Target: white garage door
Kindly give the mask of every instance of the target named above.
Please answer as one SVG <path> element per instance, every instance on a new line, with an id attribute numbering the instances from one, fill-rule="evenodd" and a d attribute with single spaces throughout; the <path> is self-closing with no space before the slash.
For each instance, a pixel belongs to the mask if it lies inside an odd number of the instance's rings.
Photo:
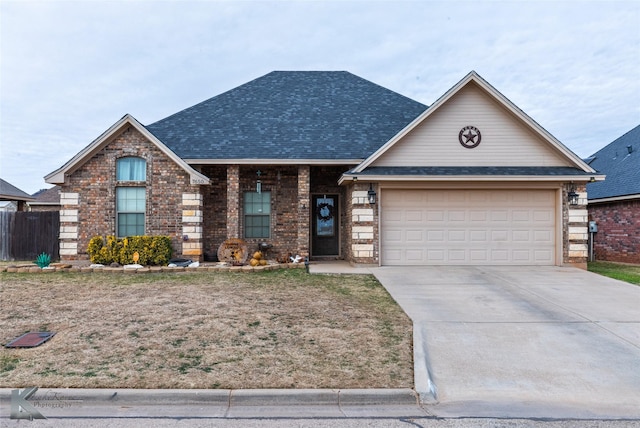
<path id="1" fill-rule="evenodd" d="M 555 265 L 555 191 L 551 190 L 385 190 L 382 195 L 381 206 L 381 253 L 383 265 L 473 265 L 490 264 Z"/>

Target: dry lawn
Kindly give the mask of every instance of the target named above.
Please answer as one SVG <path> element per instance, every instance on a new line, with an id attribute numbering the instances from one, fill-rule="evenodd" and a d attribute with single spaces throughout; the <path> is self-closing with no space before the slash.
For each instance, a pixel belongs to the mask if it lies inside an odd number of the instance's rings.
<path id="1" fill-rule="evenodd" d="M 411 322 L 374 277 L 366 275 L 311 275 L 298 269 L 251 273 L 220 273 L 216 272 L 131 274 L 82 273 L 61 272 L 40 274 L 0 273 L 0 345 L 28 331 L 57 331 L 56 335 L 42 346 L 30 349 L 0 349 L 0 387 L 165 388 L 384 388 L 413 387 Z"/>

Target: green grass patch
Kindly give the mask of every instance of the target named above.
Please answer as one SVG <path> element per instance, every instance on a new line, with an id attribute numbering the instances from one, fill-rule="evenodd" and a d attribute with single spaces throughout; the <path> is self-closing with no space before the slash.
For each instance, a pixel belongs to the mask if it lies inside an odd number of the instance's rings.
<path id="1" fill-rule="evenodd" d="M 17 366 L 20 360 L 19 358 L 11 355 L 0 355 L 0 373 L 7 372 L 14 370 Z"/>
<path id="2" fill-rule="evenodd" d="M 611 262 L 590 262 L 588 265 L 588 270 L 595 273 L 605 276 L 624 281 L 636 285 L 640 285 L 640 265 L 623 264 Z"/>

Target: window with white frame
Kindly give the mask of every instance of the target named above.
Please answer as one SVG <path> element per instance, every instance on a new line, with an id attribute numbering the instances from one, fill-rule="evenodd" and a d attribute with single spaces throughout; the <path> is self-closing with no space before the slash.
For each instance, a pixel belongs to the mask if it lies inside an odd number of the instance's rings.
<path id="1" fill-rule="evenodd" d="M 116 193 L 117 229 L 117 237 L 138 236 L 145 235 L 146 193 L 144 187 L 117 187 Z"/>
<path id="2" fill-rule="evenodd" d="M 271 197 L 270 192 L 244 192 L 244 234 L 245 238 L 270 238 L 270 219 Z"/>
<path id="3" fill-rule="evenodd" d="M 137 236 L 145 234 L 146 192 L 146 188 L 141 186 L 121 185 L 128 182 L 132 184 L 146 181 L 146 160 L 136 157 L 125 157 L 117 160 L 116 167 L 116 178 L 119 184 L 116 190 L 116 233 L 117 237 Z"/>

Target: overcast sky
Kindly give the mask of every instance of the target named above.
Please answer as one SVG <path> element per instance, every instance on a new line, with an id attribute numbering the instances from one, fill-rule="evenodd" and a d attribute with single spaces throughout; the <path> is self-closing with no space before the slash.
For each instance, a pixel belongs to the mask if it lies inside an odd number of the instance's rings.
<path id="1" fill-rule="evenodd" d="M 540 1 L 395 1 L 56 1 L 0 0 L 0 177 L 30 194 L 49 186 L 42 177 L 57 169 L 128 112 L 146 125 L 275 70 L 345 70 L 421 102 L 430 105 L 470 71 L 474 70 L 579 156 L 586 157 L 640 124 L 640 1 Z"/>

